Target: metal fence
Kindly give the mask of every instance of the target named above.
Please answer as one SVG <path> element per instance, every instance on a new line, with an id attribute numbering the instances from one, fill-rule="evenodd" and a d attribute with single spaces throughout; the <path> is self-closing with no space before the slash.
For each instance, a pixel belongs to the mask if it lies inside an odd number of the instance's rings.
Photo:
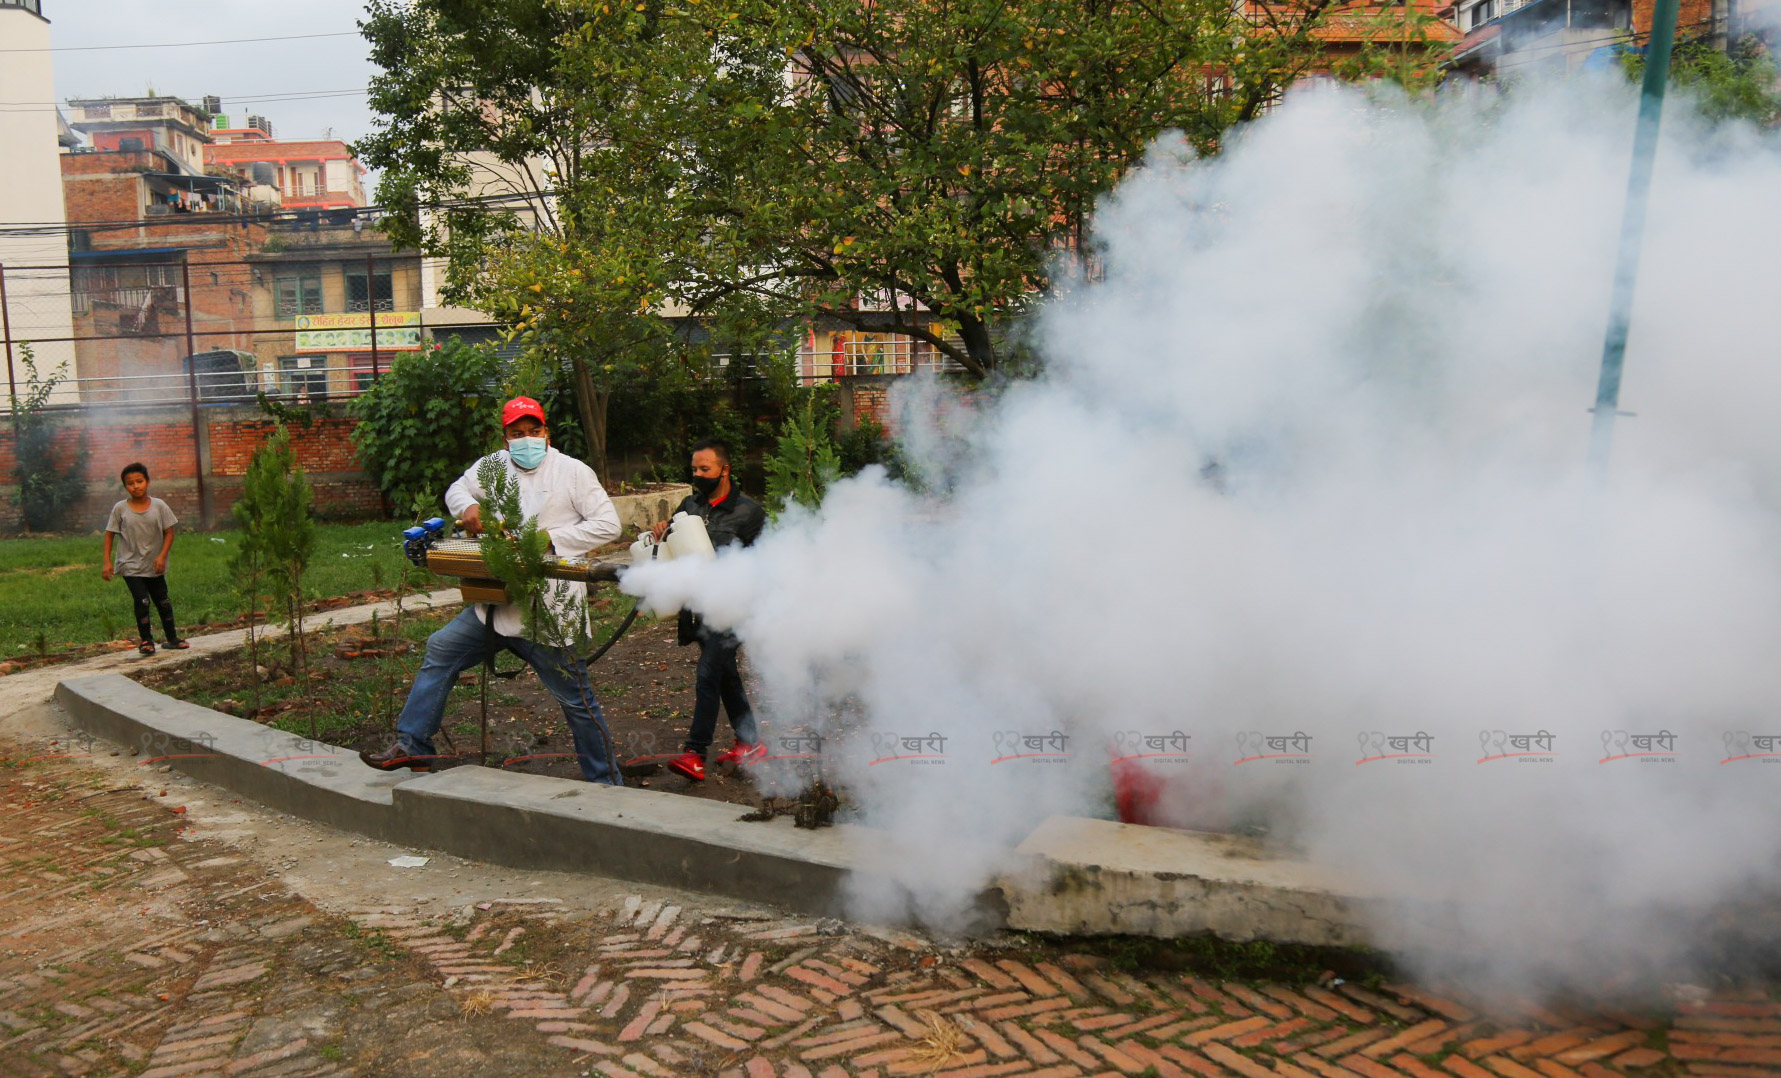
<path id="1" fill-rule="evenodd" d="M 365 391 L 400 352 L 426 346 L 426 332 L 419 324 L 419 260 L 413 256 L 367 256 L 370 262 L 306 252 L 298 262 L 282 263 L 259 259 L 147 261 L 123 251 L 102 253 L 117 261 L 0 266 L 0 329 L 4 334 L 9 396 L 0 400 L 0 411 L 27 390 L 29 373 L 23 362 L 28 348 L 40 379 L 62 374 L 49 405 L 252 403 L 261 396 L 293 403 L 349 399 Z M 792 356 L 801 382 L 808 385 L 852 378 L 959 372 L 964 369 L 937 346 L 887 332 L 836 330 L 807 334 Z M 304 317 L 362 318 L 358 341 L 321 351 L 303 340 Z M 714 355 L 714 373 L 737 363 L 759 364 L 761 355 Z M 369 330 L 384 315 L 402 323 Z M 302 314 L 287 304 L 286 290 L 297 297 Z M 400 328 L 407 336 L 398 344 L 385 340 Z M 58 323 L 73 332 L 40 329 Z M 327 280 L 326 304 L 318 283 Z"/>
<path id="2" fill-rule="evenodd" d="M 7 371 L 7 394 L 0 411 L 30 391 L 32 361 L 39 381 L 60 378 L 48 402 L 53 407 L 81 404 L 253 403 L 260 395 L 299 402 L 357 396 L 381 374 L 398 352 L 421 347 L 418 256 L 332 255 L 306 251 L 293 263 L 241 258 L 206 261 L 145 261 L 137 251 L 98 251 L 107 261 L 72 260 L 66 265 L 0 265 L 0 325 Z M 331 317 L 332 334 L 313 331 L 281 302 L 281 289 L 295 279 L 318 289 L 325 275 L 329 288 L 327 305 L 315 301 L 303 314 Z"/>

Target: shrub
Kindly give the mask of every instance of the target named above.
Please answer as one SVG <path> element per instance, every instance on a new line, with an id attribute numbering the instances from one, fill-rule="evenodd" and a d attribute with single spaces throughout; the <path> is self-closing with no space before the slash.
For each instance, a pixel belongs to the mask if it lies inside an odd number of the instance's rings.
<path id="1" fill-rule="evenodd" d="M 499 413 L 503 360 L 491 347 L 466 345 L 456 339 L 418 352 L 401 353 L 377 382 L 352 403 L 358 422 L 354 438 L 361 464 L 392 505 L 410 506 L 418 494 L 437 506 L 446 487 L 461 474 L 465 464 L 487 453 L 500 438 Z"/>
<path id="2" fill-rule="evenodd" d="M 62 526 L 68 508 L 81 498 L 85 490 L 83 475 L 87 454 L 83 442 L 70 459 L 58 461 L 54 441 L 59 424 L 47 406 L 56 387 L 66 378 L 66 362 L 45 378 L 39 373 L 30 345 L 19 346 L 26 373 L 24 397 L 12 396 L 11 405 L 16 451 L 14 475 L 17 485 L 13 500 L 20 509 L 23 526 L 29 531 L 53 531 Z"/>
<path id="3" fill-rule="evenodd" d="M 837 450 L 842 475 L 854 475 L 869 465 L 876 464 L 884 466 L 892 478 L 900 478 L 903 472 L 902 463 L 898 448 L 883 425 L 870 418 L 861 418 L 853 428 L 840 434 L 837 439 Z"/>

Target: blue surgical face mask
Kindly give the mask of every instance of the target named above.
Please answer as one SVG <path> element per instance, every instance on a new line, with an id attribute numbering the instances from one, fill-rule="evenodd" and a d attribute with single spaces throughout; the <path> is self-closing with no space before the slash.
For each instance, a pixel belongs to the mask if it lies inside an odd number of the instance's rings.
<path id="1" fill-rule="evenodd" d="M 547 444 L 545 437 L 520 437 L 509 440 L 507 444 L 510 455 L 515 464 L 523 469 L 534 469 L 545 459 Z"/>

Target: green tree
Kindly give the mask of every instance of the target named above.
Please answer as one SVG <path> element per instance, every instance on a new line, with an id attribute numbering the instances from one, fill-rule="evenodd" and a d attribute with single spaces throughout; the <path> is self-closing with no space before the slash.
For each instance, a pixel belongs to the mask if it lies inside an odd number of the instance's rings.
<path id="1" fill-rule="evenodd" d="M 1094 204 L 1166 129 L 1181 129 L 1201 152 L 1215 151 L 1227 126 L 1255 116 L 1318 56 L 1315 28 L 1331 0 L 1298 0 L 1234 7 L 1228 0 L 958 1 L 758 0 L 373 0 L 364 28 L 384 77 L 373 84 L 380 129 L 356 148 L 384 176 L 378 200 L 399 210 L 389 225 L 395 240 L 446 255 L 454 294 L 512 322 L 517 339 L 575 373 L 579 409 L 598 468 L 610 396 L 686 355 L 666 310 L 714 328 L 721 339 L 763 339 L 795 319 L 815 317 L 924 339 L 980 377 L 1008 362 L 1007 326 L 1049 287 L 1057 254 L 1084 248 L 1084 223 Z"/>
<path id="2" fill-rule="evenodd" d="M 766 508 L 775 517 L 794 502 L 813 508 L 819 506 L 828 487 L 841 473 L 842 465 L 832 434 L 835 421 L 835 411 L 832 402 L 814 392 L 804 392 L 802 401 L 790 410 L 782 427 L 775 451 L 766 458 Z"/>
<path id="3" fill-rule="evenodd" d="M 1691 94 L 1700 113 L 1710 121 L 1742 120 L 1766 127 L 1781 122 L 1781 73 L 1767 45 L 1757 35 L 1745 35 L 1730 43 L 1723 51 L 1704 39 L 1677 43 L 1672 54 L 1670 84 Z M 1634 83 L 1643 79 L 1644 55 L 1630 50 L 1623 55 L 1623 69 Z"/>
<path id="4" fill-rule="evenodd" d="M 486 454 L 500 437 L 498 408 L 504 364 L 492 348 L 466 345 L 454 338 L 448 343 L 419 351 L 400 353 L 376 383 L 350 403 L 358 422 L 353 435 L 361 465 L 393 505 L 407 507 L 420 495 L 437 505 L 446 487 L 461 474 L 467 462 Z"/>
<path id="5" fill-rule="evenodd" d="M 304 621 L 303 580 L 317 542 L 312 512 L 313 490 L 297 459 L 287 427 L 278 422 L 271 438 L 254 453 L 245 476 L 242 495 L 232 511 L 242 530 L 241 548 L 234 563 L 245 584 L 249 572 L 260 581 L 247 592 L 250 622 L 261 595 L 270 595 L 271 608 L 281 610 L 289 632 L 291 668 L 294 676 L 306 681 L 308 674 Z M 316 717 L 311 714 L 311 736 L 316 736 Z"/>
<path id="6" fill-rule="evenodd" d="M 543 365 L 566 371 L 592 465 L 604 472 L 609 402 L 614 392 L 655 378 L 676 356 L 674 326 L 656 313 L 666 298 L 664 271 L 700 247 L 697 221 L 668 207 L 677 195 L 672 125 L 694 119 L 674 106 L 709 49 L 700 27 L 682 20 L 660 20 L 655 8 L 561 0 L 372 0 L 363 27 L 385 76 L 375 81 L 371 98 L 379 128 L 356 147 L 364 162 L 383 171 L 378 200 L 396 210 L 385 227 L 396 242 L 446 257 L 447 294 L 509 323 L 514 338 Z M 633 131 L 640 117 L 620 106 L 625 98 L 661 102 L 666 120 L 641 143 Z M 590 209 L 587 192 L 601 193 Z"/>
<path id="7" fill-rule="evenodd" d="M 244 654 L 252 693 L 252 706 L 256 715 L 261 705 L 261 665 L 257 627 L 268 602 L 266 577 L 269 567 L 269 557 L 266 545 L 259 537 L 263 532 L 264 507 L 244 496 L 232 508 L 232 515 L 242 530 L 242 540 L 228 563 L 236 597 L 241 602 L 246 624 L 246 650 Z"/>
<path id="8" fill-rule="evenodd" d="M 49 407 L 50 397 L 66 376 L 65 362 L 47 376 L 40 375 L 31 346 L 22 343 L 19 354 L 26 373 L 23 397 L 13 394 L 10 399 L 15 452 L 14 477 L 18 486 L 12 500 L 20 509 L 23 526 L 27 531 L 51 531 L 62 527 L 68 509 L 85 494 L 84 471 L 88 454 L 83 440 L 72 448 L 57 450 L 56 437 L 60 424 Z"/>
<path id="9" fill-rule="evenodd" d="M 1057 0 L 859 3 L 855 0 L 729 0 L 709 10 L 780 61 L 780 81 L 796 89 L 748 102 L 747 122 L 702 127 L 753 151 L 728 154 L 742 163 L 725 223 L 736 230 L 737 260 L 720 279 L 691 282 L 683 301 L 697 310 L 733 290 L 751 290 L 791 313 L 895 332 L 926 341 L 979 377 L 1011 361 L 1007 327 L 1050 287 L 1058 255 L 1086 251 L 1086 222 L 1095 204 L 1167 129 L 1181 129 L 1200 152 L 1214 152 L 1229 125 L 1257 115 L 1317 54 L 1309 29 L 1323 14 L 1327 0 L 1259 5 L 1262 20 L 1224 0 Z"/>

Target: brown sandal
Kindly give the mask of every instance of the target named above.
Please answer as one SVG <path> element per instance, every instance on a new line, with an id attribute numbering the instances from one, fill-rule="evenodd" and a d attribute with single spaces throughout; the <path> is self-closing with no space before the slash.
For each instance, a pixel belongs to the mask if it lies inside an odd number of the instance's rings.
<path id="1" fill-rule="evenodd" d="M 144 640 L 139 645 L 139 653 L 144 656 L 151 656 L 155 654 L 156 650 L 154 643 L 152 641 Z"/>

